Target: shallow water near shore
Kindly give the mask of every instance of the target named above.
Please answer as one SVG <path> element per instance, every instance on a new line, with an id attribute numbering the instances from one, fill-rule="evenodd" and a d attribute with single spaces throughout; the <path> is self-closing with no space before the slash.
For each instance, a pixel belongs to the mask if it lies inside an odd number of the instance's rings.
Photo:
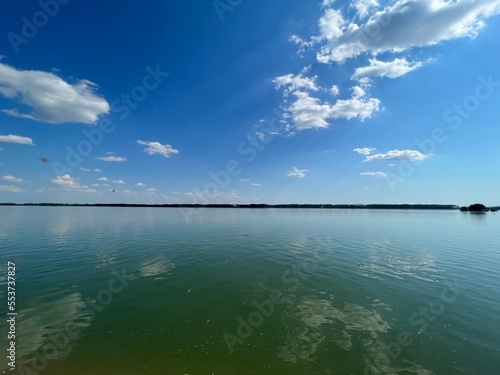
<path id="1" fill-rule="evenodd" d="M 16 263 L 16 371 L 9 371 L 6 355 L 0 358 L 0 373 L 54 375 L 223 374 L 496 374 L 500 365 L 500 213 L 473 214 L 456 211 L 398 210 L 241 209 L 113 208 L 78 207 L 0 207 L 0 350 L 7 353 L 7 261 Z"/>

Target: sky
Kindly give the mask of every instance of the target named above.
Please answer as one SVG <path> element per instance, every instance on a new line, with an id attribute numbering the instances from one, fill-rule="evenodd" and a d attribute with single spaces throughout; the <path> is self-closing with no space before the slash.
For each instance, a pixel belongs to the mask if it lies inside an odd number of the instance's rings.
<path id="1" fill-rule="evenodd" d="M 500 104 L 500 0 L 404 0 L 308 1 L 290 0 L 260 1 L 238 0 L 154 1 L 41 0 L 9 2 L 3 6 L 0 27 L 0 202 L 123 203 L 269 203 L 365 203 L 423 203 L 500 205 L 500 130 L 498 117 Z"/>

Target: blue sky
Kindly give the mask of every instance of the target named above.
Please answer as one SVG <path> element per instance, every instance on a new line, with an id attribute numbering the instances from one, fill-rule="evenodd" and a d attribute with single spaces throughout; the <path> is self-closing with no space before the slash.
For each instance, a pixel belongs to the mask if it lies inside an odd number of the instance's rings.
<path id="1" fill-rule="evenodd" d="M 199 1 L 193 2 L 44 0 L 11 2 L 3 7 L 0 33 L 0 202 L 150 203 L 405 203 L 500 204 L 500 130 L 498 123 L 500 96 L 500 0 L 342 1 Z"/>

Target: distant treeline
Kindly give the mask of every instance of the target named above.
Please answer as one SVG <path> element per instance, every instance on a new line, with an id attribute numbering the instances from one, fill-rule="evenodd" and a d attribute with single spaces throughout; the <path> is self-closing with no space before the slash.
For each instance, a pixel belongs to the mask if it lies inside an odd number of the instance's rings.
<path id="1" fill-rule="evenodd" d="M 170 207 L 177 208 L 254 208 L 258 209 L 269 208 L 322 209 L 411 209 L 440 210 L 458 210 L 460 206 L 454 205 L 430 204 L 370 204 L 366 205 L 356 204 L 279 204 L 275 205 L 263 204 L 210 204 L 206 205 L 194 204 L 74 204 L 52 203 L 25 203 L 21 204 L 13 203 L 0 203 L 0 206 L 59 206 L 82 207 L 151 207 L 166 208 Z"/>

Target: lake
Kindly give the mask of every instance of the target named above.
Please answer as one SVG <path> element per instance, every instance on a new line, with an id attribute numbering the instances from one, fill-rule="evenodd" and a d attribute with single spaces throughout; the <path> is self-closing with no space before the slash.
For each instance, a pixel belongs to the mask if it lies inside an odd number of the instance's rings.
<path id="1" fill-rule="evenodd" d="M 477 214 L 457 211 L 397 210 L 247 209 L 108 208 L 82 207 L 0 207 L 0 350 L 0 373 L 53 375 L 226 374 L 422 374 L 497 374 L 500 364 L 500 213 Z M 16 312 L 15 327 L 16 371 L 8 371 L 7 279 L 7 262 L 16 264 Z"/>

